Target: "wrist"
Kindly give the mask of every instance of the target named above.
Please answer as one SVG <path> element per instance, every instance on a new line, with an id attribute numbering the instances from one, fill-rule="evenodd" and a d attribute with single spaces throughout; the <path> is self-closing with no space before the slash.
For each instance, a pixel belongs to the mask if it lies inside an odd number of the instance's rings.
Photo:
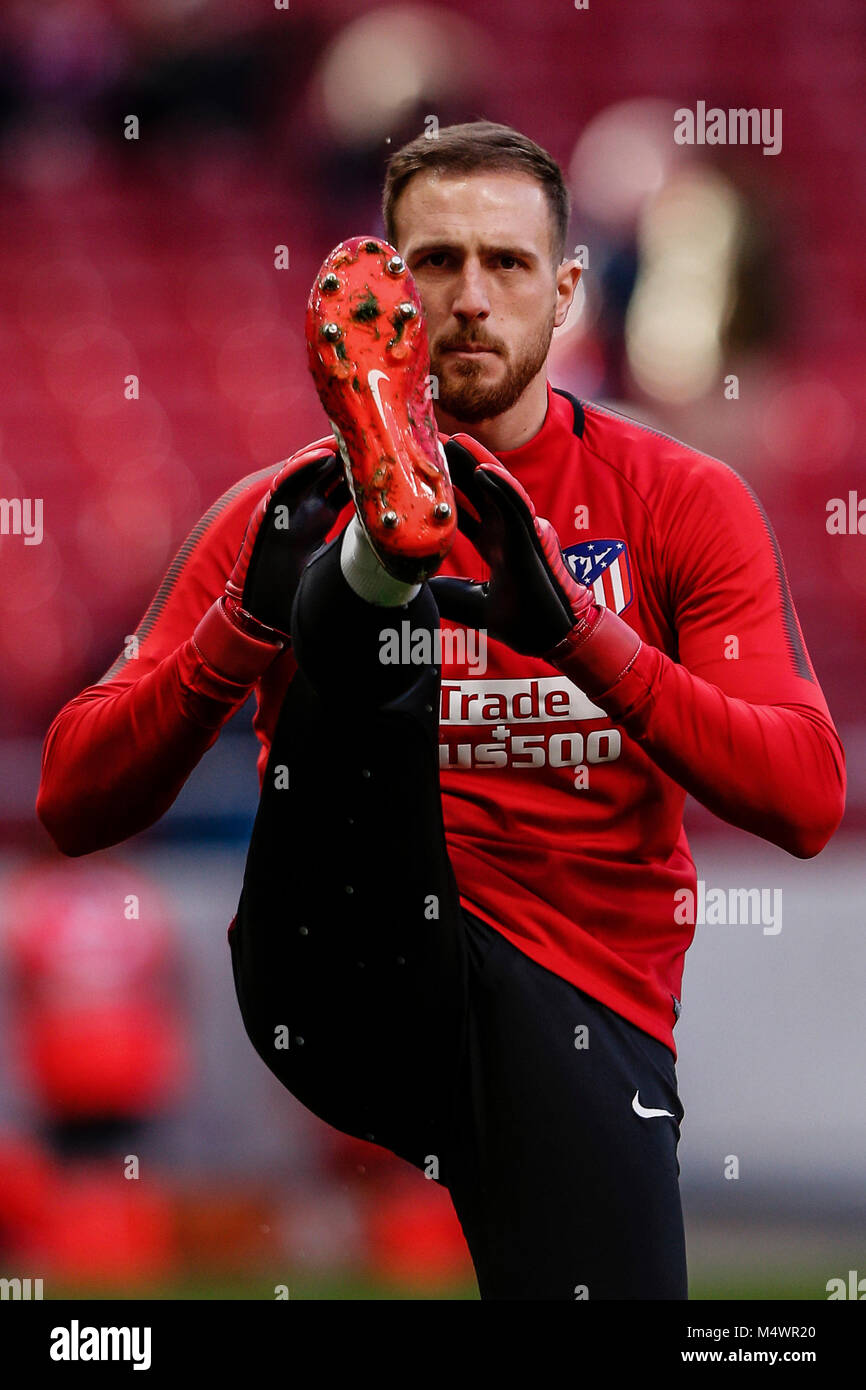
<path id="1" fill-rule="evenodd" d="M 237 630 L 259 642 L 284 647 L 292 644 L 290 635 L 263 623 L 242 607 L 241 602 L 228 591 L 220 601 L 229 620 Z"/>
<path id="2" fill-rule="evenodd" d="M 215 673 L 236 684 L 252 686 L 289 642 L 288 636 L 262 624 L 243 610 L 237 600 L 225 594 L 204 614 L 193 634 L 193 644 L 200 657 Z"/>
<path id="3" fill-rule="evenodd" d="M 571 679 L 591 698 L 612 690 L 630 669 L 641 649 L 641 640 L 631 627 L 608 609 L 589 603 L 579 617 L 575 624 L 562 640 L 544 655 L 544 659 Z"/>

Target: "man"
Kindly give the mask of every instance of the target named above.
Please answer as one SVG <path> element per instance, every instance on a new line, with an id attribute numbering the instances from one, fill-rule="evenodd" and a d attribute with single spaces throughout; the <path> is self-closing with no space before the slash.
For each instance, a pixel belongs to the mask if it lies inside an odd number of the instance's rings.
<path id="1" fill-rule="evenodd" d="M 722 818 L 806 858 L 819 852 L 840 822 L 844 795 L 843 753 L 804 646 L 777 545 L 760 505 L 732 469 L 636 423 L 554 390 L 545 377 L 551 332 L 567 315 L 580 268 L 564 258 L 569 202 L 558 165 L 538 146 L 514 130 L 481 121 L 417 140 L 391 158 L 385 188 L 385 228 L 399 255 L 372 237 L 341 244 L 326 262 L 312 292 L 307 327 L 311 366 L 342 453 L 352 501 L 347 507 L 329 436 L 287 461 L 267 492 L 263 473 L 241 482 L 194 528 L 141 624 L 138 659 L 123 659 L 60 713 L 47 739 L 39 812 L 62 850 L 83 854 L 155 821 L 254 685 L 263 788 L 230 946 L 246 1031 L 266 1063 L 308 1107 L 339 1129 L 382 1144 L 449 1188 L 486 1298 L 684 1299 L 688 1294 L 676 1152 L 683 1109 L 677 1093 L 674 1038 L 684 954 L 693 933 L 679 906 L 696 877 L 680 820 L 687 790 Z M 437 397 L 434 419 L 420 386 L 428 368 L 417 293 L 421 293 Z"/>

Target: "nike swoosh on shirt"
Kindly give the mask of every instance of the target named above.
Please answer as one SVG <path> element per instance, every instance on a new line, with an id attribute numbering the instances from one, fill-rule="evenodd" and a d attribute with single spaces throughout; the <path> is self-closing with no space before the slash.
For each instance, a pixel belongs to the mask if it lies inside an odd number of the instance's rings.
<path id="1" fill-rule="evenodd" d="M 664 1109 L 652 1108 L 647 1108 L 641 1105 L 639 1099 L 639 1090 L 635 1092 L 632 1104 L 632 1108 L 637 1115 L 642 1118 L 649 1118 L 665 1116 L 675 1118 L 674 1114 Z"/>

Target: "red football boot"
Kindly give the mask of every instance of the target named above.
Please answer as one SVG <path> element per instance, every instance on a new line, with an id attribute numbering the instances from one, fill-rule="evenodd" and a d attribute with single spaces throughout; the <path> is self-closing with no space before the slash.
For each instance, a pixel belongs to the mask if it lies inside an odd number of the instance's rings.
<path id="1" fill-rule="evenodd" d="M 421 300 L 409 270 L 397 252 L 380 238 L 358 237 L 340 243 L 325 260 L 311 292 L 305 321 L 310 368 L 321 400 L 333 428 L 359 518 L 372 547 L 388 573 L 407 583 L 418 583 L 437 570 L 454 540 L 457 517 L 445 456 L 441 446 L 428 388 L 429 350 Z"/>

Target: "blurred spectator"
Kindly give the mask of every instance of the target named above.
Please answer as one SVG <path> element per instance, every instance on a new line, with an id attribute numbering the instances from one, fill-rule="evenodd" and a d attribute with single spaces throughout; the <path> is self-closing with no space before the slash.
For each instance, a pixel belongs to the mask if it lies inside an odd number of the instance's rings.
<path id="1" fill-rule="evenodd" d="M 33 863 L 20 870 L 7 889 L 4 958 L 13 1021 L 12 1052 L 30 1096 L 47 1152 L 63 1164 L 33 1197 L 33 1181 L 12 1202 L 7 1221 L 19 1227 L 29 1211 L 30 1229 L 53 1273 L 78 1277 L 163 1273 L 171 1262 L 171 1208 L 157 1170 L 140 1173 L 140 1144 L 148 1124 L 181 1098 L 190 1074 L 190 1043 L 179 992 L 177 946 L 173 924 L 155 886 L 139 873 L 115 863 Z M 36 1172 L 52 1162 L 46 1155 Z"/>

